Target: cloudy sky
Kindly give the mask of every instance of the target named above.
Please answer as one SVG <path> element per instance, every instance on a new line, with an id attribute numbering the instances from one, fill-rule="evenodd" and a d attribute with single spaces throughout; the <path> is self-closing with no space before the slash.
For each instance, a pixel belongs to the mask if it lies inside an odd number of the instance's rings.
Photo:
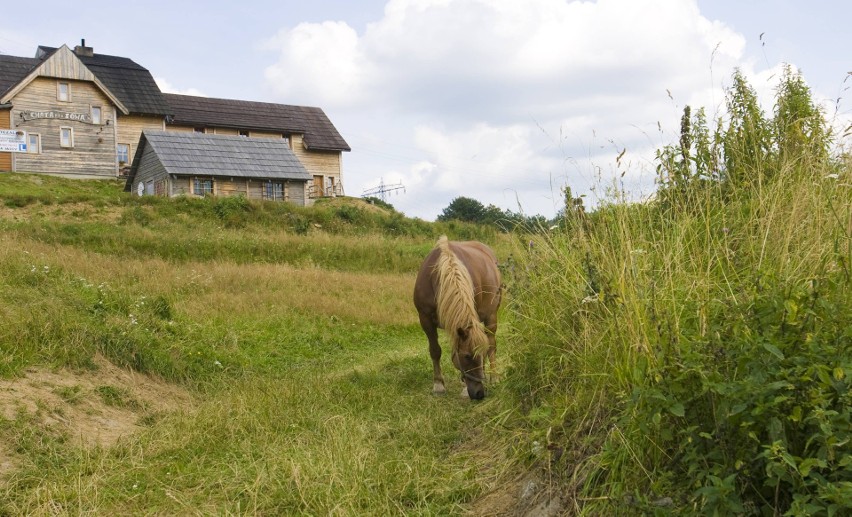
<path id="1" fill-rule="evenodd" d="M 614 182 L 637 198 L 654 192 L 654 149 L 676 140 L 682 106 L 705 107 L 710 115 L 720 112 L 733 67 L 740 67 L 771 111 L 774 85 L 785 62 L 799 69 L 831 119 L 839 124 L 852 119 L 852 76 L 851 2 L 816 0 L 602 0 L 598 1 L 518 0 L 277 0 L 244 2 L 112 1 L 62 2 L 42 0 L 38 13 L 8 8 L 0 19 L 0 53 L 33 57 L 37 45 L 76 45 L 82 38 L 99 53 L 128 57 L 149 69 L 164 91 L 219 97 L 322 107 L 353 149 L 344 155 L 343 183 L 347 195 L 358 196 L 377 185 L 400 186 L 386 199 L 405 214 L 432 220 L 456 197 L 465 196 L 512 211 L 553 216 L 562 204 L 561 190 L 565 185 L 595 203 Z"/>

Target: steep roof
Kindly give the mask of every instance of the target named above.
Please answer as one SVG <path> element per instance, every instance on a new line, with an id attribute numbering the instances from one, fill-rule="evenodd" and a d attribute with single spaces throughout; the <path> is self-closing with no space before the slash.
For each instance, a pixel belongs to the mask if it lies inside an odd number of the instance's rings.
<path id="1" fill-rule="evenodd" d="M 149 71 L 129 58 L 100 54 L 95 54 L 91 56 L 75 54 L 98 79 L 121 101 L 131 114 L 140 114 L 165 116 L 171 114 L 170 107 Z M 56 50 L 54 47 L 38 46 L 38 56 L 46 56 Z"/>
<path id="2" fill-rule="evenodd" d="M 4 55 L 0 55 L 0 97 L 26 77 L 37 65 L 41 63 L 41 60 L 34 58 L 28 58 Z"/>
<path id="3" fill-rule="evenodd" d="M 351 151 L 349 146 L 325 114 L 321 108 L 248 101 L 171 94 L 164 94 L 174 116 L 171 123 L 185 125 L 248 129 L 304 134 L 304 143 L 309 150 Z"/>
<path id="4" fill-rule="evenodd" d="M 130 191 L 145 149 L 150 148 L 156 155 L 169 174 L 238 177 L 265 179 L 284 179 L 308 181 L 312 177 L 293 153 L 284 139 L 215 135 L 185 132 L 144 130 L 142 134 L 125 187 L 125 191 Z"/>

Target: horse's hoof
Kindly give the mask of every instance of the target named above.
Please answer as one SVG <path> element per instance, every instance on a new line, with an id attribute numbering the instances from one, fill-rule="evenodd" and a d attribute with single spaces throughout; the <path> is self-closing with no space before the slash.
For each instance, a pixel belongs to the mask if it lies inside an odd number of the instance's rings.
<path id="1" fill-rule="evenodd" d="M 432 393 L 436 396 L 442 396 L 446 395 L 446 390 L 444 386 L 436 384 L 433 388 Z"/>

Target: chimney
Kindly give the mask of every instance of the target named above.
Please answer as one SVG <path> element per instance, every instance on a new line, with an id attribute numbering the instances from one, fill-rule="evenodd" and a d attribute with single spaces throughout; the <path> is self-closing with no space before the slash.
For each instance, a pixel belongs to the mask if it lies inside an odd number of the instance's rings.
<path id="1" fill-rule="evenodd" d="M 74 50 L 75 54 L 79 56 L 92 57 L 94 53 L 92 47 L 87 47 L 85 44 L 85 39 L 81 39 L 81 45 L 75 46 Z"/>

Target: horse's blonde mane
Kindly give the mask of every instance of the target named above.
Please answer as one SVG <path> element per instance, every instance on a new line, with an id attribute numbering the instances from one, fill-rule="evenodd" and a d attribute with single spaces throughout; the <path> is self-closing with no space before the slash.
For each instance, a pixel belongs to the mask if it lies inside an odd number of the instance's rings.
<path id="1" fill-rule="evenodd" d="M 442 327 L 447 331 L 454 351 L 458 351 L 459 339 L 457 329 L 461 328 L 468 329 L 474 353 L 480 354 L 488 347 L 488 338 L 484 328 L 479 319 L 475 306 L 473 282 L 467 269 L 449 247 L 449 242 L 446 236 L 441 236 L 436 245 L 440 252 L 435 268 L 438 279 L 438 290 L 436 298 L 438 317 Z"/>

